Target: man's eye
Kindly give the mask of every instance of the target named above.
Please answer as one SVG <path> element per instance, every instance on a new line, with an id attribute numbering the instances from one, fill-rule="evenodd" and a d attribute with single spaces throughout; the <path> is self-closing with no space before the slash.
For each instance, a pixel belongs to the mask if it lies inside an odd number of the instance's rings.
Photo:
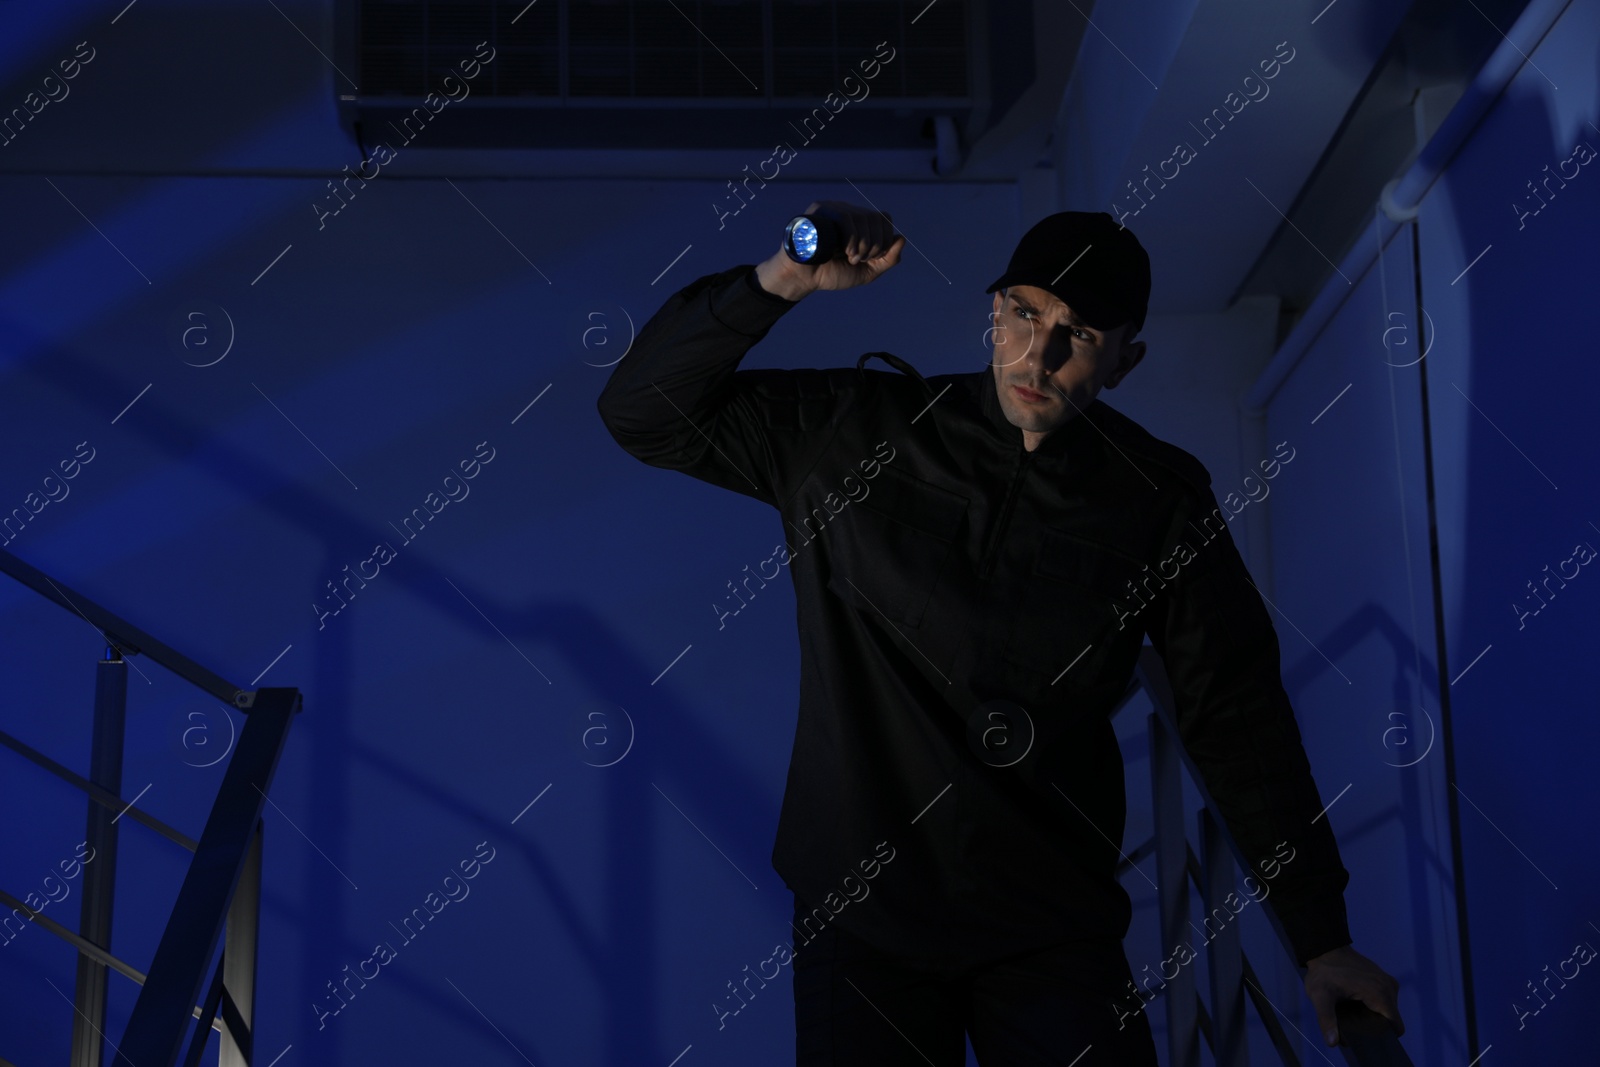
<path id="1" fill-rule="evenodd" d="M 1031 313 L 1021 308 L 1014 308 L 1014 313 L 1020 318 L 1026 321 L 1031 321 Z"/>

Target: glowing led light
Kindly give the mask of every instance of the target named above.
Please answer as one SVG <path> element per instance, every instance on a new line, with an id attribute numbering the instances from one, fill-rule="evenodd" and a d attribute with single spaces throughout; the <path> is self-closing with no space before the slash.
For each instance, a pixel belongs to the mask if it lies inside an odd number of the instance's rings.
<path id="1" fill-rule="evenodd" d="M 796 219 L 790 226 L 789 241 L 793 257 L 802 262 L 809 262 L 817 252 L 819 240 L 818 229 L 812 221 L 802 216 Z"/>

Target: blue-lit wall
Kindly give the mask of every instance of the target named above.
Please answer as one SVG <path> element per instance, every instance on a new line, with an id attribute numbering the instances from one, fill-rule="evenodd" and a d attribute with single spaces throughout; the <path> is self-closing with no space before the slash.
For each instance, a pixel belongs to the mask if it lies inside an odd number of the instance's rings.
<path id="1" fill-rule="evenodd" d="M 1586 589 L 1588 567 L 1572 562 L 1543 609 L 1525 584 L 1555 572 L 1579 544 L 1600 547 L 1600 483 L 1583 440 L 1598 380 L 1585 310 L 1592 301 L 1600 210 L 1587 167 L 1570 161 L 1546 208 L 1524 218 L 1513 206 L 1539 207 L 1525 183 L 1544 178 L 1581 143 L 1600 148 L 1596 4 L 1573 4 L 1550 31 L 1421 206 L 1414 251 L 1410 227 L 1397 234 L 1271 403 L 1268 434 L 1299 449 L 1272 493 L 1273 576 L 1286 625 L 1285 674 L 1326 800 L 1350 786 L 1329 812 L 1353 876 L 1348 895 L 1356 946 L 1401 979 L 1407 1050 L 1419 1065 L 1467 1062 L 1462 969 L 1470 965 L 1482 1062 L 1577 1063 L 1591 1046 L 1596 991 L 1586 988 L 1583 958 L 1600 940 L 1594 892 L 1600 861 L 1593 844 L 1596 791 L 1587 763 L 1599 737 L 1594 716 L 1600 697 L 1590 659 L 1600 633 L 1600 592 Z M 1470 956 L 1460 956 L 1449 820 L 1452 799 L 1459 809 Z M 1455 768 L 1446 773 L 1444 715 L 1453 724 Z M 1435 534 L 1441 582 L 1435 586 L 1429 546 Z M 1430 530 L 1428 449 L 1436 530 Z"/>

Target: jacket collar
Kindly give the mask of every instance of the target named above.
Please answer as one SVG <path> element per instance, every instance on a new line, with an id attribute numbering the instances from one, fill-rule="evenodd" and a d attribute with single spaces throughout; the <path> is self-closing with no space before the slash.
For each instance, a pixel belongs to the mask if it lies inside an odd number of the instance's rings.
<path id="1" fill-rule="evenodd" d="M 1086 458 L 1101 451 L 1097 445 L 1105 431 L 1102 424 L 1107 408 L 1099 399 L 1095 399 L 1076 416 L 1046 436 L 1034 452 L 1035 457 L 1055 459 L 1070 457 Z M 1022 431 L 1008 420 L 998 398 L 994 374 L 990 366 L 986 364 L 983 370 L 971 374 L 969 390 L 994 434 L 1010 447 L 1020 450 L 1024 449 Z"/>

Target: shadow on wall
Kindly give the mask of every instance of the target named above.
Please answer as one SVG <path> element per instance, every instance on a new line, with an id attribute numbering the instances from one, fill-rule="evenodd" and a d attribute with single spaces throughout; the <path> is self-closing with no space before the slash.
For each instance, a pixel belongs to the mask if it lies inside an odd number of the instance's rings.
<path id="1" fill-rule="evenodd" d="M 608 1026 L 593 1039 L 601 1062 L 619 1067 L 653 1061 L 682 1033 L 697 1042 L 717 1029 L 715 1014 L 663 1020 L 658 948 L 664 937 L 648 893 L 662 881 L 655 837 L 648 829 L 666 807 L 651 783 L 659 783 L 717 844 L 741 856 L 770 854 L 777 818 L 776 804 L 752 800 L 777 793 L 780 783 L 755 776 L 723 738 L 708 732 L 669 687 L 648 688 L 662 665 L 639 661 L 636 648 L 586 602 L 509 603 L 498 588 L 463 583 L 414 552 L 383 578 L 424 603 L 432 620 L 486 634 L 485 615 L 515 644 L 546 647 L 563 667 L 596 685 L 582 700 L 650 709 L 650 733 L 613 769 L 590 771 L 573 758 L 571 775 L 605 773 L 603 875 L 591 886 L 574 880 L 569 869 L 534 843 L 511 839 L 503 812 L 485 810 L 464 791 L 448 791 L 362 737 L 350 720 L 359 690 L 370 705 L 372 681 L 388 664 L 359 658 L 349 620 L 330 618 L 316 638 L 300 736 L 309 735 L 305 810 L 316 812 L 316 846 L 336 858 L 351 851 L 355 816 L 349 784 L 367 770 L 387 782 L 383 806 L 453 818 L 476 828 L 499 850 L 499 867 L 520 863 L 553 904 L 553 917 L 590 969 L 574 986 L 590 982 L 606 991 L 605 1014 L 627 1017 L 628 1026 Z M 341 574 L 351 546 L 370 541 L 372 522 L 339 507 L 217 437 L 184 410 L 152 395 L 141 402 L 151 407 L 132 429 L 166 464 L 194 466 L 216 480 L 251 490 L 254 506 L 278 523 L 314 536 L 325 552 L 316 576 Z M 294 927 L 301 966 L 294 979 L 262 973 L 261 1016 L 289 1024 L 282 1037 L 319 1063 L 315 999 L 328 997 L 328 981 L 346 978 L 339 965 L 368 959 L 374 946 L 357 940 L 390 920 L 326 892 L 327 871 L 310 863 L 292 899 L 274 891 L 264 900 L 269 916 Z M 407 972 L 403 958 L 374 983 L 405 993 L 442 1021 L 438 1031 L 483 1030 L 483 1016 L 428 973 Z M 788 930 L 789 896 L 781 890 L 757 901 L 768 913 L 758 929 L 709 931 L 705 951 L 737 964 Z M 36 339 L 41 355 L 25 372 L 71 396 L 101 377 L 83 354 Z M 485 952 L 480 974 L 511 988 L 528 981 L 529 931 L 514 914 L 502 916 L 507 943 L 527 950 L 506 956 Z M 541 1020 L 560 1018 L 559 1003 L 522 1019 L 495 1019 L 510 1038 L 538 1063 L 553 1042 Z M 397 735 L 438 712 L 395 694 L 391 727 Z M 165 916 L 171 901 L 143 901 L 125 879 L 122 902 L 141 914 Z M 359 1025 L 364 1048 L 379 1034 L 402 1035 L 381 1010 Z M 325 1030 L 344 1029 L 361 1016 L 359 984 L 344 1017 L 327 1016 Z M 274 836 L 281 850 L 299 847 L 295 834 L 284 828 Z M 602 918 L 589 920 L 584 898 L 602 901 Z M 763 889 L 782 883 L 767 869 Z M 723 992 L 712 983 L 705 999 Z"/>

